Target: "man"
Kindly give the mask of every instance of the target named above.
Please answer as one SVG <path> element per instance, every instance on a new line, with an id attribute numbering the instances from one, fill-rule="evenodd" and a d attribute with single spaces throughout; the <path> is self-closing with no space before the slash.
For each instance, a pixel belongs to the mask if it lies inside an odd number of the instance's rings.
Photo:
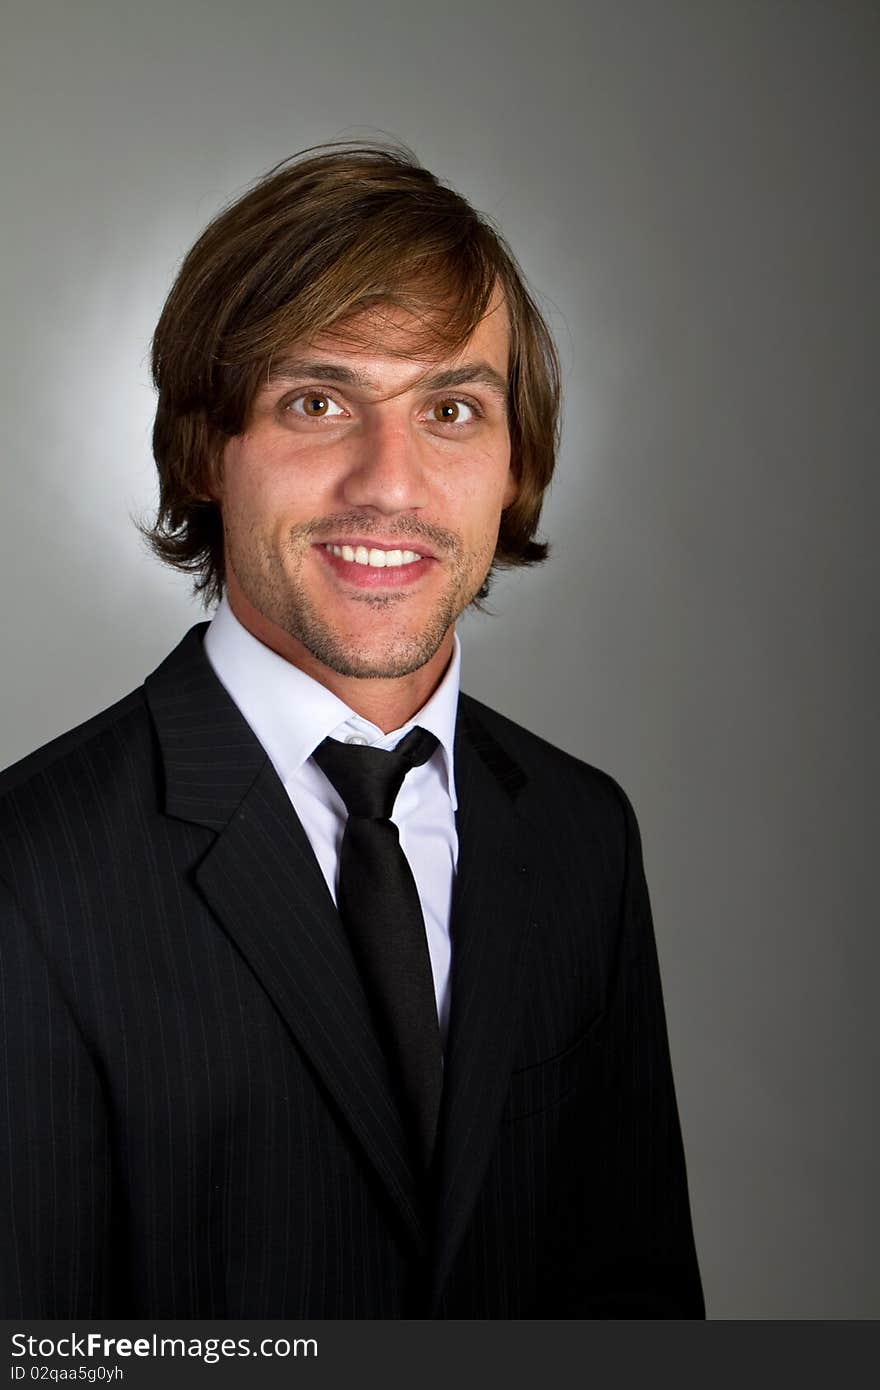
<path id="1" fill-rule="evenodd" d="M 485 593 L 492 566 L 540 562 L 547 549 L 533 538 L 555 455 L 559 387 L 553 343 L 507 248 L 470 206 L 399 150 L 330 147 L 281 165 L 211 224 L 184 261 L 154 336 L 160 512 L 150 542 L 220 606 L 211 624 L 195 627 L 138 691 L 11 769 L 0 786 L 0 877 L 6 1078 L 3 1090 L 3 1315 L 11 1317 L 701 1317 L 703 1313 L 649 907 L 633 810 L 616 783 L 460 693 L 456 618 Z"/>

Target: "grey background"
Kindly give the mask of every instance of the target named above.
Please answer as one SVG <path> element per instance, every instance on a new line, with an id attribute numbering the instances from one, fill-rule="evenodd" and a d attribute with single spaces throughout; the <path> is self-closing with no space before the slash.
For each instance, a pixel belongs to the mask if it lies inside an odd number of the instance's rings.
<path id="1" fill-rule="evenodd" d="M 2 352 L 2 764 L 11 761 L 134 687 L 200 614 L 180 578 L 147 557 L 128 518 L 153 506 L 148 338 L 180 257 L 216 208 L 279 158 L 329 137 L 395 135 L 503 226 L 558 333 L 566 377 L 565 446 L 544 522 L 554 555 L 543 570 L 504 577 L 493 592 L 496 617 L 465 620 L 465 688 L 621 780 L 642 821 L 708 1312 L 714 1318 L 868 1318 L 880 1315 L 876 1119 L 878 949 L 870 826 L 877 772 L 875 659 L 878 249 L 877 96 L 880 13 L 876 4 L 730 0 L 419 3 L 287 0 L 25 3 L 6 6 L 0 91 L 3 149 Z"/>

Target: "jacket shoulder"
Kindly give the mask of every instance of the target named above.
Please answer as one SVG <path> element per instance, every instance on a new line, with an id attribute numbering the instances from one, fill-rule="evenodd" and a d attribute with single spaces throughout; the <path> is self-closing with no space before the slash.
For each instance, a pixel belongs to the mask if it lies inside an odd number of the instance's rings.
<path id="1" fill-rule="evenodd" d="M 142 721 L 145 727 L 149 721 L 144 698 L 144 691 L 142 685 L 92 717 L 48 742 L 0 772 L 0 807 L 9 796 L 19 792 L 24 793 L 31 783 L 63 774 L 71 762 L 87 759 L 104 745 L 117 740 Z"/>
<path id="2" fill-rule="evenodd" d="M 136 834 L 145 812 L 156 806 L 159 775 L 152 722 L 140 687 L 98 714 L 41 747 L 0 773 L 0 878 L 24 888 L 26 882 L 34 892 L 47 873 L 76 873 L 86 847 L 100 857 L 101 847 Z"/>
<path id="3" fill-rule="evenodd" d="M 94 762 L 106 763 L 108 759 L 118 768 L 125 761 L 129 766 L 149 749 L 151 766 L 155 746 L 153 718 L 148 705 L 147 690 L 155 682 L 175 690 L 184 690 L 193 673 L 202 673 L 206 666 L 201 656 L 201 639 L 208 624 L 202 623 L 192 627 L 145 682 L 102 711 L 19 760 L 0 773 L 0 812 L 9 798 L 57 779 L 63 780 L 75 769 Z"/>
<path id="4" fill-rule="evenodd" d="M 497 711 L 470 696 L 461 696 L 462 713 L 471 725 L 476 724 L 521 768 L 525 778 L 524 794 L 533 800 L 537 798 L 549 808 L 555 805 L 569 807 L 575 802 L 583 809 L 591 809 L 597 816 L 622 828 L 634 815 L 628 796 L 612 775 L 569 753 Z"/>

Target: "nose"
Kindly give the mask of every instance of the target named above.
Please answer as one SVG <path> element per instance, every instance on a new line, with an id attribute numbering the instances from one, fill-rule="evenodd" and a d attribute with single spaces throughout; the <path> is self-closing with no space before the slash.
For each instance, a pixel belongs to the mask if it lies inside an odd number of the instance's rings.
<path id="1" fill-rule="evenodd" d="M 424 507 L 427 502 L 427 478 L 420 456 L 419 443 L 407 420 L 390 411 L 383 412 L 381 408 L 375 410 L 353 439 L 342 484 L 345 501 L 351 507 L 369 507 L 386 514 L 408 511 Z"/>

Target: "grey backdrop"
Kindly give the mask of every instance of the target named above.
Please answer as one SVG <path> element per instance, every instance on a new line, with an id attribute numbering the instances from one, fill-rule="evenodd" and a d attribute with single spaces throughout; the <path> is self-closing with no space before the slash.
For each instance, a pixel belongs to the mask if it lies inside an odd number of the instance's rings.
<path id="1" fill-rule="evenodd" d="M 2 709 L 0 763 L 9 762 L 128 691 L 200 615 L 181 579 L 147 557 L 128 518 L 154 503 L 147 356 L 149 336 L 179 258 L 216 208 L 271 163 L 310 143 L 342 136 L 396 135 L 502 225 L 551 317 L 564 355 L 567 406 L 561 468 L 544 517 L 554 556 L 543 570 L 503 578 L 495 590 L 496 617 L 465 620 L 465 687 L 566 748 L 612 772 L 631 793 L 643 827 L 707 1305 L 713 1318 L 866 1318 L 880 1315 L 876 1119 L 878 953 L 870 818 L 877 773 L 874 596 L 878 370 L 877 5 L 843 0 L 546 1 L 535 7 L 494 0 L 209 3 L 205 0 L 79 0 L 79 4 L 27 2 L 7 5 L 0 91 L 3 217 Z"/>

